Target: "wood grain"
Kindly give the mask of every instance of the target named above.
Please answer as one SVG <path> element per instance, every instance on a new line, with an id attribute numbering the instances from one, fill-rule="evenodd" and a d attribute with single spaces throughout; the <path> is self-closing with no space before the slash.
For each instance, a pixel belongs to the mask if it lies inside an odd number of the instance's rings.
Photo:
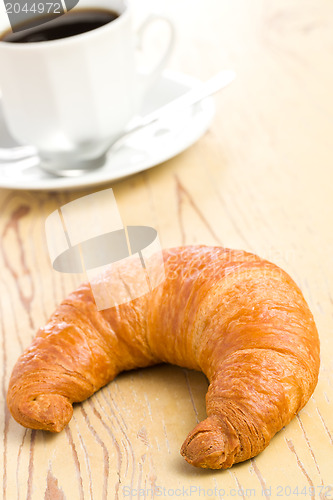
<path id="1" fill-rule="evenodd" d="M 171 68 L 205 79 L 222 68 L 234 68 L 238 76 L 234 84 L 216 97 L 217 113 L 209 132 L 190 149 L 156 168 L 112 185 L 125 224 L 150 224 L 158 230 L 163 247 L 196 243 L 216 244 L 253 251 L 285 268 L 301 287 L 315 316 L 321 339 L 321 371 L 317 389 L 304 410 L 275 437 L 267 449 L 256 458 L 223 472 L 198 470 L 185 463 L 179 453 L 180 445 L 190 429 L 205 416 L 204 397 L 208 383 L 202 374 L 170 366 L 159 366 L 123 374 L 83 404 L 75 406 L 74 417 L 65 432 L 55 436 L 22 428 L 10 417 L 5 400 L 10 373 L 17 358 L 56 306 L 85 277 L 55 273 L 49 262 L 44 231 L 45 218 L 64 203 L 94 191 L 51 193 L 0 191 L 0 358 L 0 471 L 0 497 L 6 500 L 62 500 L 189 497 L 197 499 L 209 496 L 213 498 L 333 498 L 333 339 L 333 257 L 333 166 L 333 4 L 326 0 L 217 0 L 193 1 L 160 0 L 159 9 L 173 17 L 178 33 L 177 47 L 170 63 Z M 137 24 L 157 3 L 147 0 L 135 0 L 134 5 Z"/>

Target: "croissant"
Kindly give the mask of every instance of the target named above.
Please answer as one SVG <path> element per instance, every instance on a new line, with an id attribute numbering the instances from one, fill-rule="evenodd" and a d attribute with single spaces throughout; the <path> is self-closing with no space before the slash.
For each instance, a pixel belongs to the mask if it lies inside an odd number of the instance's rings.
<path id="1" fill-rule="evenodd" d="M 203 468 L 223 469 L 255 456 L 268 445 L 272 437 L 296 415 L 307 402 L 317 383 L 319 367 L 319 341 L 314 319 L 299 288 L 286 272 L 275 265 L 250 253 L 216 247 L 194 246 L 163 250 L 165 280 L 151 292 L 129 302 L 101 311 L 97 310 L 90 284 L 84 283 L 58 307 L 46 325 L 40 329 L 32 344 L 19 359 L 13 370 L 8 389 L 7 402 L 13 417 L 21 424 L 29 428 L 60 432 L 70 421 L 73 411 L 72 404 L 85 400 L 122 371 L 164 362 L 202 371 L 210 382 L 206 398 L 207 417 L 190 432 L 181 448 L 181 453 L 190 464 Z M 136 264 L 132 261 L 122 265 L 122 282 L 129 290 L 136 279 Z M 109 281 L 111 291 L 117 282 L 112 270 L 97 279 Z"/>

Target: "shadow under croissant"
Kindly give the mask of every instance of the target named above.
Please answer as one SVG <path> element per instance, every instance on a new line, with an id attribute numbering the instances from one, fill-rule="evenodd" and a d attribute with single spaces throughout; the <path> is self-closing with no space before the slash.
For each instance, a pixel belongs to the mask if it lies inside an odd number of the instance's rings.
<path id="1" fill-rule="evenodd" d="M 184 368 L 174 365 L 161 363 L 144 369 L 135 369 L 120 373 L 113 381 L 102 388 L 85 402 L 73 405 L 75 419 L 80 421 L 84 420 L 88 421 L 88 413 L 102 421 L 104 426 L 117 422 L 123 422 L 122 430 L 139 437 L 141 429 L 145 429 L 145 433 L 149 434 L 150 439 L 168 441 L 167 448 L 174 448 L 175 453 L 179 451 L 180 445 L 188 431 L 201 420 L 206 419 L 205 397 L 209 383 L 205 375 L 201 372 Z M 154 423 L 154 431 L 150 429 Z"/>

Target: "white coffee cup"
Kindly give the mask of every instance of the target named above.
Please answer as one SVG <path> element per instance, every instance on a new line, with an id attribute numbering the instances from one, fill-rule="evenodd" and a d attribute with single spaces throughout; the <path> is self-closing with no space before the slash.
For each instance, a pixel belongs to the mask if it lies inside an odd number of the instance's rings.
<path id="1" fill-rule="evenodd" d="M 70 170 L 82 161 L 85 169 L 100 166 L 106 145 L 122 131 L 139 110 L 146 93 L 154 84 L 164 67 L 171 51 L 174 39 L 174 31 L 171 22 L 161 16 L 150 16 L 136 35 L 132 32 L 131 9 L 126 0 L 81 0 L 72 11 L 84 8 L 102 8 L 112 10 L 120 14 L 117 19 L 94 30 L 71 37 L 33 43 L 11 43 L 0 41 L 0 87 L 3 110 L 7 124 L 13 136 L 18 142 L 35 146 L 41 159 L 41 166 L 56 173 L 62 170 Z M 163 19 L 171 26 L 169 44 L 158 65 L 149 73 L 140 72 L 136 60 L 136 47 L 147 26 L 157 19 Z M 1 33 L 8 29 L 10 24 L 0 26 Z"/>

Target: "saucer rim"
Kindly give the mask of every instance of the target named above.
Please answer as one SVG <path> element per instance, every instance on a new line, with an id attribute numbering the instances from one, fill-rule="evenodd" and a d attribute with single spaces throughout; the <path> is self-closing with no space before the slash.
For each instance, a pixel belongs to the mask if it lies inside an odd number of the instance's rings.
<path id="1" fill-rule="evenodd" d="M 199 140 L 206 132 L 211 124 L 216 112 L 215 102 L 213 97 L 208 97 L 195 105 L 201 108 L 200 112 L 203 116 L 201 126 L 196 128 L 187 140 L 182 142 L 175 148 L 171 148 L 171 151 L 161 155 L 151 155 L 154 157 L 130 166 L 126 169 L 117 171 L 113 173 L 111 168 L 107 168 L 107 164 L 103 167 L 78 177 L 51 177 L 38 180 L 34 179 L 29 182 L 29 178 L 25 179 L 2 177 L 0 169 L 0 188 L 21 191 L 52 191 L 77 190 L 97 186 L 108 183 L 121 181 L 133 175 L 138 174 L 162 164 L 185 151 Z M 197 78 L 181 72 L 170 70 L 165 70 L 160 78 L 185 86 L 189 90 L 202 81 Z M 1 95 L 0 97 L 0 107 L 1 105 Z"/>

